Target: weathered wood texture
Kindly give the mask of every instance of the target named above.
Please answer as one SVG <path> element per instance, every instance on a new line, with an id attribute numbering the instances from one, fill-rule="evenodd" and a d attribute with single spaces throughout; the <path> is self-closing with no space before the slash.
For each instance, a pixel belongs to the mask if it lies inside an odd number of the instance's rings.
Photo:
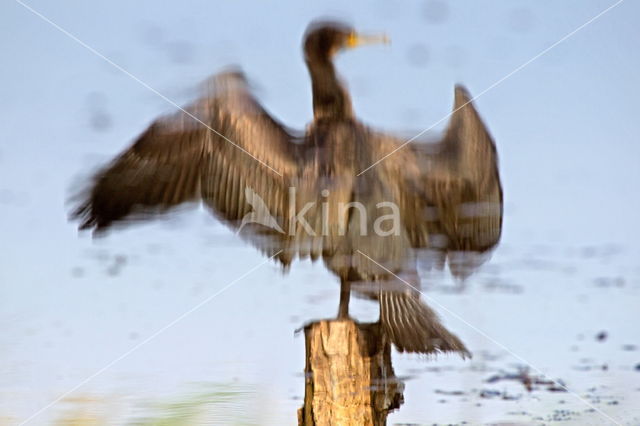
<path id="1" fill-rule="evenodd" d="M 391 365 L 390 344 L 383 339 L 378 323 L 370 324 L 361 324 L 349 319 L 315 321 L 305 327 L 306 360 L 305 375 L 305 392 L 304 405 L 298 411 L 298 420 L 300 425 L 310 426 L 341 425 L 385 425 L 388 412 L 399 407 L 403 401 L 403 384 L 396 379 Z"/>

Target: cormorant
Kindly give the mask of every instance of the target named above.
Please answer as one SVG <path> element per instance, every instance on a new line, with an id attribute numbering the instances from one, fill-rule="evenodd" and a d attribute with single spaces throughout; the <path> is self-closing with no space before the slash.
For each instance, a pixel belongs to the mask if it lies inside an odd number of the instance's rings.
<path id="1" fill-rule="evenodd" d="M 484 259 L 483 255 L 496 245 L 501 235 L 503 201 L 495 145 L 471 102 L 468 92 L 461 85 L 455 88 L 454 110 L 445 134 L 437 143 L 405 143 L 403 139 L 367 127 L 354 116 L 349 94 L 334 70 L 334 54 L 366 42 L 384 41 L 383 37 L 363 37 L 346 24 L 325 21 L 312 24 L 305 35 L 304 52 L 312 83 L 314 120 L 303 134 L 296 134 L 272 118 L 252 95 L 241 72 L 225 72 L 208 81 L 201 98 L 175 114 L 156 120 L 131 146 L 96 174 L 73 216 L 81 221 L 80 228 L 99 232 L 125 220 L 144 219 L 188 201 L 201 201 L 227 224 L 244 229 L 240 232 L 264 252 L 289 265 L 294 257 L 323 258 L 327 268 L 340 277 L 348 295 L 350 285 L 379 302 L 382 328 L 398 350 L 425 353 L 456 351 L 467 356 L 465 345 L 441 325 L 435 313 L 420 300 L 416 260 L 441 268 L 447 261 L 453 274 L 464 278 Z M 381 218 L 381 202 L 387 207 L 387 227 L 371 218 Z M 412 287 L 395 278 L 397 274 Z"/>

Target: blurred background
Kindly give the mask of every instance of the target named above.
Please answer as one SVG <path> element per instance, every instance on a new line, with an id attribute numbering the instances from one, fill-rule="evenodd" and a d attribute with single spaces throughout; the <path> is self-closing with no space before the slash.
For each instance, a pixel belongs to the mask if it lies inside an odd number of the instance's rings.
<path id="1" fill-rule="evenodd" d="M 170 104 L 84 46 L 89 46 L 179 105 L 191 99 L 199 82 L 229 65 L 238 65 L 247 73 L 266 109 L 286 124 L 301 130 L 312 117 L 310 84 L 299 46 L 307 24 L 318 17 L 342 18 L 364 31 L 385 31 L 393 44 L 359 49 L 341 56 L 336 66 L 350 88 L 357 116 L 371 126 L 412 136 L 450 113 L 454 83 L 462 82 L 476 95 L 616 2 L 612 1 L 428 1 L 220 2 L 99 2 L 30 0 L 28 5 L 70 34 L 65 34 L 17 2 L 8 0 L 0 5 L 1 50 L 0 90 L 0 424 L 19 424 L 71 389 L 75 390 L 31 419 L 30 424 L 294 424 L 304 391 L 304 339 L 293 332 L 309 320 L 334 316 L 339 295 L 337 282 L 320 264 L 296 263 L 287 275 L 268 262 L 147 343 L 149 337 L 265 260 L 201 208 L 94 240 L 67 221 L 67 198 L 79 182 L 125 147 L 159 115 L 174 110 Z M 640 424 L 640 338 L 637 325 L 640 299 L 639 212 L 640 151 L 636 101 L 640 96 L 638 2 L 626 0 L 480 97 L 475 103 L 497 142 L 506 201 L 503 239 L 492 260 L 461 287 L 446 274 L 422 283 L 448 328 L 464 340 L 475 358 L 465 362 L 453 356 L 430 359 L 394 353 L 396 374 L 405 380 L 405 404 L 388 418 L 390 423 L 564 422 L 578 424 L 607 424 L 599 409 L 621 424 Z M 527 367 L 523 359 L 583 398 L 541 386 L 531 392 L 510 376 Z M 353 312 L 365 321 L 377 318 L 377 305 L 357 300 Z M 448 313 L 449 309 L 475 328 Z"/>

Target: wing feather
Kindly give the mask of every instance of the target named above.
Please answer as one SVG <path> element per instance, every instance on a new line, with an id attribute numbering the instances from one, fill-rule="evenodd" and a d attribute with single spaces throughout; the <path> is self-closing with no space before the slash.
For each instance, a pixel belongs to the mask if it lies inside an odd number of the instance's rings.
<path id="1" fill-rule="evenodd" d="M 454 112 L 448 129 L 440 145 L 438 153 L 430 155 L 414 151 L 430 166 L 424 180 L 430 205 L 436 207 L 436 215 L 430 224 L 447 237 L 447 247 L 452 250 L 484 252 L 497 244 L 501 235 L 503 204 L 503 196 L 498 167 L 498 159 L 495 145 L 486 127 L 473 106 L 468 92 L 462 86 L 457 86 L 455 92 Z"/>
<path id="2" fill-rule="evenodd" d="M 476 267 L 485 257 L 473 255 L 487 252 L 497 244 L 500 238 L 502 226 L 503 198 L 498 166 L 498 158 L 494 142 L 474 107 L 467 91 L 461 86 L 456 86 L 453 113 L 447 130 L 443 138 L 436 143 L 426 143 L 414 142 L 395 152 L 367 173 L 373 172 L 384 182 L 399 204 L 404 226 L 410 238 L 413 247 L 433 249 L 447 253 L 457 252 L 456 263 L 449 262 L 452 272 L 459 276 L 466 276 L 470 272 L 468 267 Z M 404 144 L 401 139 L 377 132 L 377 143 L 371 146 L 376 150 L 376 158 L 382 158 Z M 469 253 L 466 257 L 459 253 Z"/>
<path id="3" fill-rule="evenodd" d="M 145 218 L 185 202 L 203 200 L 215 213 L 230 221 L 240 221 L 245 213 L 251 211 L 244 198 L 246 185 L 263 198 L 270 211 L 284 211 L 279 204 L 285 201 L 287 181 L 298 173 L 300 145 L 294 142 L 295 137 L 267 114 L 251 94 L 244 76 L 236 71 L 217 75 L 204 86 L 204 96 L 183 110 L 155 122 L 124 152 L 108 165 L 97 173 L 79 205 L 71 215 L 81 220 L 80 227 L 102 231 L 116 223 L 135 217 Z"/>

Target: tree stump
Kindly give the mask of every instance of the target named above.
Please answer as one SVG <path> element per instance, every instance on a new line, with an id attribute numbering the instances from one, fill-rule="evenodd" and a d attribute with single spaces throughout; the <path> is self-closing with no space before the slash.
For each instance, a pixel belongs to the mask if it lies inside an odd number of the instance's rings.
<path id="1" fill-rule="evenodd" d="M 305 426 L 344 425 L 385 425 L 388 412 L 398 408 L 403 402 L 403 384 L 395 377 L 391 363 L 391 354 L 390 345 L 383 336 L 378 323 L 360 324 L 347 318 L 332 320 L 324 320 L 311 323 L 305 326 L 306 363 L 305 370 L 305 392 L 304 405 L 298 411 L 298 423 Z"/>

